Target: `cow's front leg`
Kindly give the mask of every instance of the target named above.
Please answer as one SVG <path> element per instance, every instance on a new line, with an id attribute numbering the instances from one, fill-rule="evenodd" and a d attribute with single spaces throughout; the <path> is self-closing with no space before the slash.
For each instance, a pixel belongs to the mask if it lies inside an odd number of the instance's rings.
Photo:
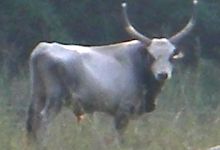
<path id="1" fill-rule="evenodd" d="M 130 114 L 129 112 L 123 111 L 119 110 L 121 111 L 118 111 L 114 119 L 115 129 L 117 130 L 118 138 L 119 142 L 123 142 L 124 140 L 123 136 L 126 128 L 129 122 L 129 118 Z"/>

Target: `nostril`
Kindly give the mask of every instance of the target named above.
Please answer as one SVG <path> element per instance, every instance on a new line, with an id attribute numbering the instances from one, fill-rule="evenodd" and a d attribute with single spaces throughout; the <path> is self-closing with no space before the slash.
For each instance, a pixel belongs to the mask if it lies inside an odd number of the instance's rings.
<path id="1" fill-rule="evenodd" d="M 158 77 L 158 80 L 166 80 L 168 78 L 168 74 L 166 73 L 159 73 L 157 77 Z"/>

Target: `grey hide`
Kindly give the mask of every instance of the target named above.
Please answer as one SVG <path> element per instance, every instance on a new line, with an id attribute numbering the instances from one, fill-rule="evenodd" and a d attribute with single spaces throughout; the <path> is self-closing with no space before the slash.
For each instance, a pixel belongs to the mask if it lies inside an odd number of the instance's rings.
<path id="1" fill-rule="evenodd" d="M 31 88 L 31 103 L 29 107 L 26 127 L 29 135 L 36 137 L 37 130 L 46 122 L 48 122 L 56 116 L 60 111 L 62 106 L 65 105 L 71 109 L 78 119 L 85 113 L 102 112 L 106 113 L 114 117 L 115 128 L 121 134 L 131 118 L 139 116 L 145 113 L 155 110 L 155 101 L 156 97 L 160 92 L 163 85 L 166 80 L 171 78 L 173 67 L 173 60 L 179 58 L 179 52 L 175 47 L 175 41 L 179 41 L 181 38 L 189 33 L 194 25 L 194 14 L 185 28 L 170 39 L 164 38 L 156 38 L 150 39 L 137 32 L 129 22 L 126 11 L 126 4 L 122 4 L 125 24 L 128 34 L 138 40 L 133 40 L 110 45 L 98 46 L 65 45 L 58 43 L 49 43 L 43 42 L 39 43 L 33 51 L 30 58 Z M 198 3 L 194 0 L 194 5 Z"/>

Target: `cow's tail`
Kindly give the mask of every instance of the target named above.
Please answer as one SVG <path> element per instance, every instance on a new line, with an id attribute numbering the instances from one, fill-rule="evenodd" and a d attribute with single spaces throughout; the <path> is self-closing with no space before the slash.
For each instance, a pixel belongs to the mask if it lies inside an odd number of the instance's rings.
<path id="1" fill-rule="evenodd" d="M 41 51 L 45 49 L 44 43 L 40 43 L 34 50 L 31 55 L 29 63 L 30 79 L 30 85 L 31 97 L 31 101 L 28 109 L 27 114 L 26 126 L 27 134 L 33 136 L 31 137 L 35 137 L 36 135 L 36 131 L 39 127 L 40 114 L 39 116 L 39 114 L 45 102 L 45 96 L 44 91 L 45 93 L 43 82 L 41 76 L 40 68 L 39 63 L 40 60 L 39 59 Z"/>

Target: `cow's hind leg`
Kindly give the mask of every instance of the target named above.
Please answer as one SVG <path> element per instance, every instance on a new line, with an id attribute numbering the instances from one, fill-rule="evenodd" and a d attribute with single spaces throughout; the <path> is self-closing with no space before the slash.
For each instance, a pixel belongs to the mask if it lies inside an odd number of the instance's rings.
<path id="1" fill-rule="evenodd" d="M 64 99 L 66 95 L 65 96 L 65 91 L 66 89 L 62 80 L 64 71 L 62 68 L 62 63 L 60 63 L 56 61 L 51 61 L 49 66 L 42 67 L 42 76 L 44 77 L 43 81 L 44 81 L 46 96 L 46 101 L 45 106 L 41 112 L 40 114 L 41 114 L 43 124 L 41 125 L 45 126 L 60 112 L 63 102 Z"/>
<path id="2" fill-rule="evenodd" d="M 53 91 L 49 92 L 49 94 L 47 95 L 45 107 L 43 109 L 40 114 L 42 118 L 43 124 L 45 126 L 47 126 L 48 125 L 50 121 L 52 121 L 55 117 L 60 111 L 63 104 L 63 94 L 60 86 L 55 87 L 57 88 L 53 87 Z"/>
<path id="3" fill-rule="evenodd" d="M 83 118 L 83 117 L 85 113 L 85 112 L 81 103 L 81 99 L 80 96 L 79 96 L 76 94 L 72 94 L 70 100 L 71 105 L 70 103 L 71 107 L 71 108 L 77 119 L 77 122 L 80 123 Z"/>

